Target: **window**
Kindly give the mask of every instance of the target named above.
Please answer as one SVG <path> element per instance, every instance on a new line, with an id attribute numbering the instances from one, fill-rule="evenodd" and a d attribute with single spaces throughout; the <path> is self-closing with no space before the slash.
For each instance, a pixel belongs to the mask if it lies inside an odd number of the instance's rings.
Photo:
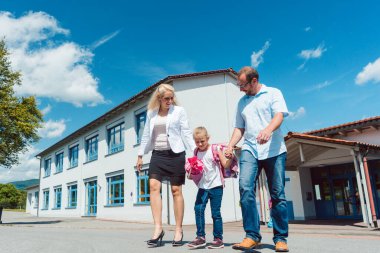
<path id="1" fill-rule="evenodd" d="M 69 185 L 68 188 L 68 208 L 76 208 L 77 206 L 77 186 L 76 184 L 74 185 Z"/>
<path id="2" fill-rule="evenodd" d="M 49 207 L 49 190 L 44 190 L 43 193 L 43 209 L 48 209 Z"/>
<path id="3" fill-rule="evenodd" d="M 54 193 L 55 197 L 54 206 L 55 209 L 59 209 L 61 208 L 62 192 L 62 188 L 60 187 L 58 187 L 54 189 Z"/>
<path id="4" fill-rule="evenodd" d="M 70 168 L 73 168 L 78 166 L 78 156 L 79 146 L 77 145 L 74 146 L 69 148 L 69 160 Z"/>
<path id="5" fill-rule="evenodd" d="M 44 173 L 45 175 L 43 176 L 48 177 L 49 177 L 51 172 L 51 160 L 50 158 L 45 160 L 44 169 Z"/>
<path id="6" fill-rule="evenodd" d="M 124 203 L 124 175 L 116 175 L 118 176 L 108 177 L 107 180 L 108 184 L 107 201 L 107 205 L 120 205 Z"/>
<path id="7" fill-rule="evenodd" d="M 58 173 L 62 172 L 63 168 L 63 154 L 64 156 L 63 152 L 56 154 L 56 158 L 55 162 L 56 168 L 56 173 Z"/>
<path id="8" fill-rule="evenodd" d="M 35 191 L 34 198 L 34 208 L 38 208 L 39 194 L 38 190 L 36 193 Z"/>
<path id="9" fill-rule="evenodd" d="M 142 135 L 143 133 L 144 128 L 146 119 L 146 110 L 135 115 L 136 129 L 136 136 L 137 144 L 140 144 Z"/>
<path id="10" fill-rule="evenodd" d="M 122 123 L 118 125 L 107 130 L 108 142 L 108 149 L 109 147 L 108 153 L 110 154 L 118 152 L 124 150 L 124 123 Z"/>
<path id="11" fill-rule="evenodd" d="M 149 181 L 148 170 L 142 170 L 144 171 L 137 172 L 137 204 L 149 204 L 150 202 L 150 196 Z"/>
<path id="12" fill-rule="evenodd" d="M 91 138 L 86 140 L 86 148 L 87 162 L 95 160 L 98 158 L 98 136 L 95 136 Z"/>

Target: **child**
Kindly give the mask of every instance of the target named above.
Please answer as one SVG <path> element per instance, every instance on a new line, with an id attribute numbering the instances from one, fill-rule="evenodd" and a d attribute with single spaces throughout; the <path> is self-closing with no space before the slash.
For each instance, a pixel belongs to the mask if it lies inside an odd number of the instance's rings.
<path id="1" fill-rule="evenodd" d="M 194 130 L 193 137 L 197 147 L 195 154 L 199 160 L 203 161 L 203 169 L 202 176 L 198 184 L 198 191 L 194 208 L 197 228 L 197 235 L 196 239 L 187 245 L 193 249 L 206 247 L 205 230 L 205 221 L 204 214 L 207 202 L 210 200 L 211 209 L 213 221 L 213 231 L 214 241 L 207 247 L 210 249 L 224 248 L 223 239 L 223 223 L 220 211 L 223 193 L 223 176 L 219 167 L 218 163 L 214 161 L 211 145 L 209 143 L 209 136 L 205 127 L 198 127 Z M 218 147 L 218 152 L 220 160 L 220 164 L 226 169 L 230 166 L 232 159 L 227 160 Z"/>

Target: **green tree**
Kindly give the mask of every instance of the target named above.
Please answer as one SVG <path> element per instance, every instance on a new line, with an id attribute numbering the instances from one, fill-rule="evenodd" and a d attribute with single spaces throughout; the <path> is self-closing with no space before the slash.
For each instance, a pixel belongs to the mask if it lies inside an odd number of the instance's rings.
<path id="1" fill-rule="evenodd" d="M 8 168 L 19 162 L 19 154 L 26 151 L 29 145 L 39 140 L 39 137 L 37 131 L 42 122 L 42 113 L 37 109 L 36 100 L 34 96 L 26 97 L 18 97 L 15 95 L 14 88 L 15 85 L 21 85 L 21 73 L 19 72 L 12 71 L 8 57 L 9 54 L 5 45 L 5 41 L 0 39 L 0 166 Z"/>
<path id="2" fill-rule="evenodd" d="M 11 184 L 0 184 L 0 206 L 6 208 L 12 208 L 12 209 L 20 207 L 26 205 L 23 203 L 21 203 L 22 201 L 26 202 L 26 200 L 24 201 L 23 197 L 23 193 L 21 191 L 17 190 L 15 186 Z"/>

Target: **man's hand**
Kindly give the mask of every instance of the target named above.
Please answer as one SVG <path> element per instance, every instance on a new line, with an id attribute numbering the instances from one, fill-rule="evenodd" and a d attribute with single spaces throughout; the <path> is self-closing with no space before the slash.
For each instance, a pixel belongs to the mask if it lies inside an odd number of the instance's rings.
<path id="1" fill-rule="evenodd" d="M 271 131 L 266 128 L 264 130 L 260 131 L 260 132 L 257 137 L 256 139 L 259 144 L 263 144 L 267 143 L 270 138 L 271 138 L 272 132 L 273 131 Z"/>
<path id="2" fill-rule="evenodd" d="M 232 159 L 234 155 L 233 154 L 233 148 L 229 146 L 228 146 L 224 152 L 224 156 L 228 159 Z"/>

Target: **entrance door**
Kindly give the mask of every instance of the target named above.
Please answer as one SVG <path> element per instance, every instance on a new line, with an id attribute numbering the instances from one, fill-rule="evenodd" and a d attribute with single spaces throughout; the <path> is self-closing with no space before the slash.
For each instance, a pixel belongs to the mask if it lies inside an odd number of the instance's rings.
<path id="1" fill-rule="evenodd" d="M 95 180 L 96 181 L 87 182 L 86 185 L 86 208 L 86 215 L 91 216 L 96 216 L 97 212 L 97 181 Z"/>
<path id="2" fill-rule="evenodd" d="M 351 177 L 345 177 L 339 178 L 332 179 L 333 192 L 335 209 L 335 215 L 339 218 L 358 218 L 361 214 L 360 204 L 359 200 L 358 191 L 357 185 L 355 181 L 355 178 Z"/>

